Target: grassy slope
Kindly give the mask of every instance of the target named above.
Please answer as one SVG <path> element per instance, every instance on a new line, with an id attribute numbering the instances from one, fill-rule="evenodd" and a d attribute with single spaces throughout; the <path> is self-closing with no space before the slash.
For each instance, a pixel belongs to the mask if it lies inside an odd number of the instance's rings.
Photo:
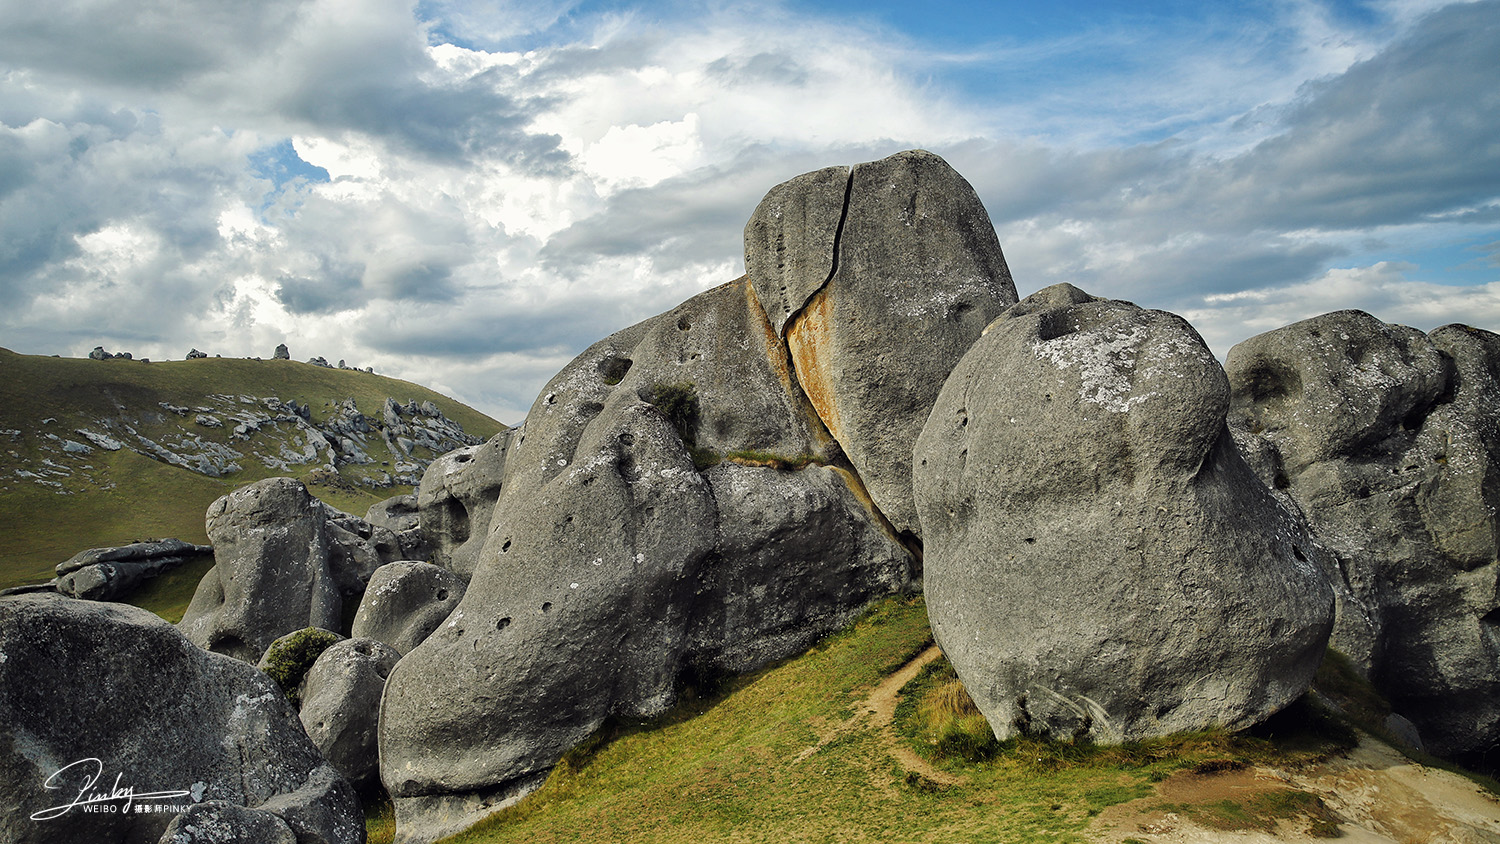
<path id="1" fill-rule="evenodd" d="M 795 659 L 734 683 L 725 695 L 684 705 L 667 718 L 650 724 L 627 724 L 569 754 L 539 793 L 448 842 L 671 842 L 738 841 L 1066 842 L 1083 840 L 1082 832 L 1104 807 L 1149 794 L 1152 784 L 1179 770 L 1205 764 L 1290 761 L 1324 752 L 1328 744 L 1299 735 L 1273 741 L 1209 732 L 1115 749 L 1093 749 L 1037 742 L 1012 742 L 979 762 L 937 758 L 920 739 L 902 738 L 963 782 L 949 787 L 906 773 L 866 720 L 798 762 L 796 758 L 846 720 L 872 687 L 932 641 L 923 602 L 891 599 L 854 626 Z"/>
<path id="2" fill-rule="evenodd" d="M 315 422 L 328 417 L 335 403 L 352 397 L 362 413 L 379 418 L 385 399 L 429 401 L 475 436 L 488 437 L 501 430 L 502 425 L 467 406 L 409 382 L 351 370 L 329 369 L 291 361 L 212 358 L 173 362 L 107 361 L 20 355 L 0 348 L 0 430 L 23 431 L 21 437 L 0 437 L 0 588 L 50 579 L 55 564 L 86 548 L 168 536 L 205 543 L 203 516 L 209 502 L 238 486 L 276 474 L 253 460 L 241 461 L 246 470 L 224 478 L 210 478 L 130 452 L 95 450 L 87 459 L 94 477 L 67 495 L 13 477 L 13 471 L 40 457 L 40 437 L 49 432 L 68 439 L 82 439 L 71 432 L 106 417 L 160 413 L 159 401 L 192 408 L 214 393 L 295 400 L 311 407 Z M 410 491 L 409 486 L 377 490 L 320 486 L 312 490 L 335 507 L 359 514 L 383 497 Z M 199 435 L 229 443 L 229 431 L 202 429 Z M 167 594 L 159 597 L 167 611 L 179 601 Z"/>

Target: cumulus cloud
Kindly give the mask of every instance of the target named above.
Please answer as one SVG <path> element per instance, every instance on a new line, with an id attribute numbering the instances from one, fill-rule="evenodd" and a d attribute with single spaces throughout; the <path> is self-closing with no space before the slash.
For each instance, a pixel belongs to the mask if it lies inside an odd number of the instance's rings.
<path id="1" fill-rule="evenodd" d="M 1028 40 L 1005 31 L 943 46 L 863 17 L 834 19 L 773 0 L 749 0 L 652 16 L 623 6 L 605 13 L 573 0 L 281 0 L 243 5 L 191 0 L 65 1 L 0 7 L 0 332 L 22 352 L 80 354 L 100 342 L 154 358 L 179 357 L 190 347 L 261 357 L 285 341 L 297 357 L 342 358 L 448 391 L 510 422 L 518 421 L 543 383 L 576 352 L 605 335 L 742 273 L 741 228 L 766 189 L 801 172 L 923 146 L 941 154 L 973 182 L 991 215 L 1022 293 L 1059 281 L 1189 315 L 1220 352 L 1244 336 L 1325 310 L 1355 306 L 1424 328 L 1456 318 L 1500 328 L 1493 279 L 1500 233 L 1500 97 L 1500 1 L 1376 5 L 1360 20 L 1314 0 L 1239 11 L 1200 9 L 1177 21 L 1134 15 Z M 1402 257 L 1437 245 L 1469 254 L 1462 287 L 1450 267 Z"/>

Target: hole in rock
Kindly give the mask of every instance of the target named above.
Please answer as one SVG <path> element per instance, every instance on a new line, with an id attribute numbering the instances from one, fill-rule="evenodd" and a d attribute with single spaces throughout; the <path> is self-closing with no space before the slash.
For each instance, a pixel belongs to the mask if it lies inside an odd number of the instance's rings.
<path id="1" fill-rule="evenodd" d="M 508 617 L 502 617 L 496 624 L 497 631 L 504 631 L 511 623 L 511 619 Z"/>
<path id="2" fill-rule="evenodd" d="M 676 325 L 679 329 L 684 331 L 689 330 L 692 326 L 691 322 L 685 317 L 681 317 Z"/>
<path id="3" fill-rule="evenodd" d="M 501 548 L 501 553 L 508 553 L 512 543 L 512 539 L 508 538 L 503 541 Z"/>
<path id="4" fill-rule="evenodd" d="M 1296 559 L 1302 562 L 1308 562 L 1307 558 L 1300 548 L 1294 545 L 1292 548 L 1293 554 Z"/>
<path id="5" fill-rule="evenodd" d="M 552 602 L 544 602 L 541 607 L 541 612 L 545 613 L 549 612 L 552 606 Z"/>
<path id="6" fill-rule="evenodd" d="M 436 600 L 440 602 L 448 600 L 449 592 L 447 589 L 439 589 L 436 594 Z"/>
<path id="7" fill-rule="evenodd" d="M 631 367 L 633 362 L 631 359 L 611 356 L 601 359 L 597 366 L 597 370 L 604 383 L 611 386 L 620 383 Z"/>
<path id="8" fill-rule="evenodd" d="M 465 463 L 469 462 L 473 459 L 471 454 L 460 454 L 455 457 L 455 462 L 460 463 Z"/>

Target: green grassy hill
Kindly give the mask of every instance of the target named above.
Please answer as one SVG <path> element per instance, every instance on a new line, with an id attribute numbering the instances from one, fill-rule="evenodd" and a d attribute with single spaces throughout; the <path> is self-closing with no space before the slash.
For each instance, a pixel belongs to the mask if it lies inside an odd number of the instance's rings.
<path id="1" fill-rule="evenodd" d="M 241 485 L 280 474 L 300 478 L 327 503 L 360 516 L 375 501 L 410 491 L 422 468 L 441 451 L 463 444 L 450 438 L 454 430 L 482 441 L 505 426 L 454 400 L 409 382 L 354 370 L 340 370 L 291 361 L 208 358 L 166 362 L 61 358 L 21 355 L 0 348 L 0 588 L 50 580 L 54 565 L 87 548 L 169 536 L 204 544 L 204 511 L 215 498 Z M 388 427 L 387 398 L 402 406 L 396 413 L 397 428 Z"/>

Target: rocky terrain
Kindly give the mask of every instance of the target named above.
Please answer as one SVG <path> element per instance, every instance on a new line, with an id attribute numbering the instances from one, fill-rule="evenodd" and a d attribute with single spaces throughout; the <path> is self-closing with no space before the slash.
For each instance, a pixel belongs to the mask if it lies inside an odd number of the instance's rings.
<path id="1" fill-rule="evenodd" d="M 360 841 L 348 821 L 358 788 L 394 799 L 398 842 L 431 842 L 519 801 L 540 787 L 567 752 L 613 722 L 660 717 L 705 680 L 757 670 L 803 652 L 884 596 L 925 592 L 931 632 L 994 734 L 1107 744 L 1262 723 L 1304 695 L 1330 644 L 1390 697 L 1409 740 L 1455 758 L 1482 758 L 1497 745 L 1497 481 L 1500 336 L 1456 325 L 1425 334 L 1353 312 L 1326 315 L 1244 342 L 1222 367 L 1184 319 L 1060 285 L 1019 300 L 989 219 L 969 185 L 937 156 L 916 150 L 873 162 L 812 172 L 771 189 L 746 226 L 746 275 L 594 344 L 548 382 L 522 425 L 433 459 L 414 493 L 354 516 L 323 505 L 296 478 L 268 477 L 217 499 L 206 514 L 214 561 L 176 630 L 115 606 L 44 593 L 0 597 L 0 709 L 21 731 L 0 753 L 14 809 L 0 820 L 6 840 L 41 841 L 87 829 L 124 841 Z M 203 470 L 268 460 L 370 466 L 375 443 L 393 457 L 442 448 L 443 415 L 388 401 L 378 418 L 337 407 L 313 426 L 299 405 L 235 398 L 160 411 L 209 433 L 141 436 L 141 424 L 74 424 L 58 448 L 159 448 Z M 186 791 L 188 810 L 128 822 L 71 815 L 66 828 L 34 819 L 54 775 L 79 794 L 74 755 L 132 764 L 145 752 L 154 789 Z M 137 677 L 179 662 L 171 682 L 194 712 L 164 706 Z M 103 678 L 113 715 L 58 677 L 57 664 Z M 104 582 L 125 551 L 77 567 Z M 203 753 L 168 754 L 151 741 L 211 744 Z M 150 713 L 152 738 L 119 713 Z M 263 777 L 267 756 L 285 762 L 285 773 Z"/>

